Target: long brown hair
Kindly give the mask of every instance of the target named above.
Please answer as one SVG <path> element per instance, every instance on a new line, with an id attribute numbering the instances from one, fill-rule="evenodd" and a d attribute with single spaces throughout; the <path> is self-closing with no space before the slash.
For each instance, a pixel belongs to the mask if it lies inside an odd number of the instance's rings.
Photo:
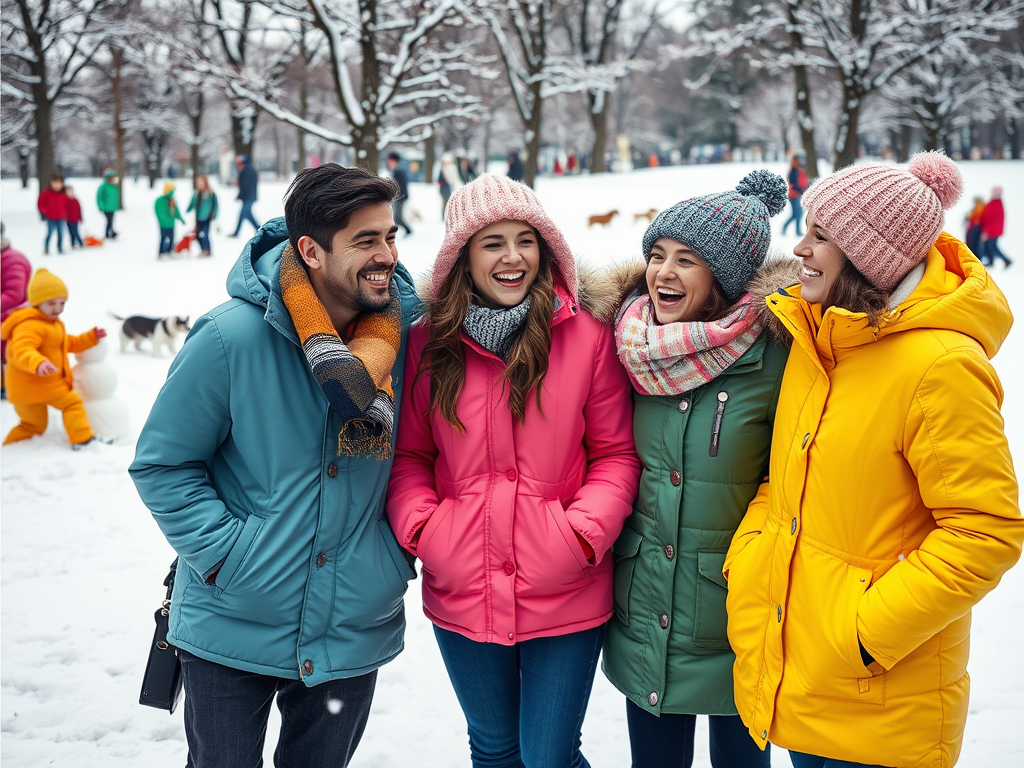
<path id="1" fill-rule="evenodd" d="M 430 372 L 430 412 L 438 411 L 449 424 L 464 433 L 466 429 L 457 414 L 457 403 L 465 384 L 465 348 L 461 338 L 461 329 L 472 300 L 474 286 L 468 270 L 469 242 L 461 250 L 458 260 L 446 278 L 437 297 L 431 302 L 429 317 L 430 339 L 424 348 L 416 378 Z M 539 235 L 540 261 L 538 272 L 529 290 L 531 302 L 523 328 L 508 352 L 502 379 L 509 387 L 509 406 L 519 423 L 524 423 L 528 394 L 535 389 L 539 410 L 541 406 L 541 385 L 547 372 L 552 338 L 551 325 L 554 303 L 554 286 L 549 248 Z"/>
<path id="2" fill-rule="evenodd" d="M 865 313 L 871 325 L 877 328 L 880 317 L 887 307 L 891 293 L 878 288 L 870 283 L 854 266 L 847 257 L 822 306 L 822 312 L 833 306 L 857 313 Z"/>

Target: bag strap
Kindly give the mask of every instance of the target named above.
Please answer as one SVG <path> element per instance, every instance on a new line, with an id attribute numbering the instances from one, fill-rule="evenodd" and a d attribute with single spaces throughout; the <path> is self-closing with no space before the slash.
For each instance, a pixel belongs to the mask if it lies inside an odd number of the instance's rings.
<path id="1" fill-rule="evenodd" d="M 177 558 L 171 563 L 168 575 L 164 579 L 163 583 L 167 588 L 166 594 L 163 607 L 169 610 L 176 574 L 176 570 L 178 565 L 178 560 Z"/>

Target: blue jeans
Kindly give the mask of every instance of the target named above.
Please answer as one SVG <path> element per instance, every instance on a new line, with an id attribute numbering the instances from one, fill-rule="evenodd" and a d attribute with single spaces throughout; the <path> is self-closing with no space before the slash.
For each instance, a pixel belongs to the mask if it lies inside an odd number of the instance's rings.
<path id="1" fill-rule="evenodd" d="M 67 226 L 69 234 L 70 245 L 73 249 L 76 246 L 83 246 L 84 244 L 79 232 L 79 224 L 68 222 Z"/>
<path id="2" fill-rule="evenodd" d="M 197 230 L 197 237 L 202 253 L 211 253 L 211 247 L 209 237 L 209 233 L 211 222 L 209 219 L 204 221 L 197 221 L 196 232 Z"/>
<path id="3" fill-rule="evenodd" d="M 884 768 L 881 766 L 875 766 L 855 763 L 833 759 L 814 756 L 791 751 L 789 753 L 794 768 Z"/>
<path id="4" fill-rule="evenodd" d="M 473 768 L 590 768 L 580 750 L 582 724 L 590 695 L 603 637 L 603 627 L 556 637 L 547 637 L 524 641 L 511 646 L 477 642 L 435 626 L 437 641 L 456 694 L 467 720 Z"/>
<path id="5" fill-rule="evenodd" d="M 405 220 L 403 212 L 405 201 L 403 198 L 392 203 L 393 217 L 396 225 L 404 229 L 407 235 L 411 235 L 412 231 L 411 228 Z"/>
<path id="6" fill-rule="evenodd" d="M 237 237 L 240 233 L 243 221 L 249 221 L 257 231 L 260 226 L 253 214 L 252 209 L 255 201 L 242 201 L 242 205 L 237 226 L 235 231 L 232 236 Z"/>
<path id="7" fill-rule="evenodd" d="M 696 715 L 663 713 L 657 717 L 627 699 L 627 719 L 633 768 L 690 768 L 693 762 Z M 770 746 L 762 751 L 751 737 L 739 716 L 709 716 L 710 755 L 713 768 L 770 768 Z"/>
<path id="8" fill-rule="evenodd" d="M 281 715 L 281 728 L 273 763 L 279 768 L 343 768 L 347 766 L 361 738 L 368 718 L 376 681 L 376 671 L 358 677 L 331 681 L 309 688 L 301 680 L 288 680 L 234 669 L 201 659 L 185 651 L 180 651 L 185 694 L 184 723 L 189 750 L 186 768 L 257 768 L 263 765 L 262 755 L 271 705 L 276 699 Z"/>
<path id="9" fill-rule="evenodd" d="M 984 255 L 983 262 L 990 266 L 994 265 L 996 258 L 1000 258 L 1008 267 L 1013 263 L 1001 250 L 998 245 L 998 237 L 989 239 L 984 241 L 983 246 Z"/>
<path id="10" fill-rule="evenodd" d="M 803 210 L 801 203 L 802 195 L 795 198 L 790 199 L 791 211 L 791 216 L 784 222 L 781 233 L 785 234 L 790 223 L 795 222 L 797 236 L 802 237 Z"/>
<path id="11" fill-rule="evenodd" d="M 114 211 L 104 212 L 107 222 L 106 227 L 105 237 L 112 238 L 116 238 L 116 233 L 113 227 L 114 215 Z"/>
<path id="12" fill-rule="evenodd" d="M 172 253 L 174 245 L 174 226 L 169 228 L 160 227 L 160 235 L 159 254 L 162 255 Z"/>
<path id="13" fill-rule="evenodd" d="M 47 228 L 47 232 L 44 243 L 44 253 L 49 253 L 50 242 L 52 235 L 56 232 L 57 246 L 58 252 L 63 252 L 63 234 L 65 221 L 61 219 L 46 219 Z"/>

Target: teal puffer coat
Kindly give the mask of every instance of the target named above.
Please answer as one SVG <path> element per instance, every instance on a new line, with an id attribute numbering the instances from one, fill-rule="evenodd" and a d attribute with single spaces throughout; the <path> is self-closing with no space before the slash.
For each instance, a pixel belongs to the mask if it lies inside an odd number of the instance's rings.
<path id="1" fill-rule="evenodd" d="M 635 704 L 652 713 L 737 715 L 733 697 L 732 666 L 735 659 L 727 641 L 726 582 L 721 571 L 730 542 L 767 471 L 774 415 L 789 348 L 764 331 L 750 350 L 714 380 L 681 396 L 647 396 L 634 392 L 634 438 L 643 466 L 637 503 L 614 547 L 614 615 L 607 625 L 602 667 L 610 681 Z M 771 289 L 754 290 L 764 280 L 768 286 L 781 279 L 767 268 L 751 288 L 759 302 Z M 711 450 L 717 413 L 722 412 L 716 455 Z"/>
<path id="2" fill-rule="evenodd" d="M 403 594 L 414 573 L 385 519 L 384 497 L 392 462 L 336 455 L 341 424 L 311 372 L 279 288 L 280 255 L 288 239 L 283 218 L 269 221 L 246 247 L 228 277 L 230 300 L 198 319 L 174 362 L 142 433 L 130 472 L 142 499 L 181 558 L 171 608 L 169 641 L 199 657 L 239 669 L 315 684 L 370 672 L 396 656 L 403 648 Z M 409 273 L 400 265 L 391 280 L 402 301 L 402 345 L 392 370 L 396 395 L 401 392 L 408 326 L 420 308 Z M 215 585 L 204 582 L 220 563 Z"/>

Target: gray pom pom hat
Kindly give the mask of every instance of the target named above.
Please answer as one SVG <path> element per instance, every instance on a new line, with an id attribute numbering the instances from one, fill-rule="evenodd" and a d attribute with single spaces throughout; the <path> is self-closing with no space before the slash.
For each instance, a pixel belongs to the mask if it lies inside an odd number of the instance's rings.
<path id="1" fill-rule="evenodd" d="M 738 300 L 767 256 L 771 235 L 769 219 L 784 209 L 787 199 L 788 185 L 780 175 L 760 169 L 749 173 L 733 191 L 696 197 L 684 200 L 661 212 L 646 230 L 643 239 L 644 258 L 649 261 L 654 243 L 661 237 L 667 237 L 687 245 L 705 262 L 730 302 Z"/>

